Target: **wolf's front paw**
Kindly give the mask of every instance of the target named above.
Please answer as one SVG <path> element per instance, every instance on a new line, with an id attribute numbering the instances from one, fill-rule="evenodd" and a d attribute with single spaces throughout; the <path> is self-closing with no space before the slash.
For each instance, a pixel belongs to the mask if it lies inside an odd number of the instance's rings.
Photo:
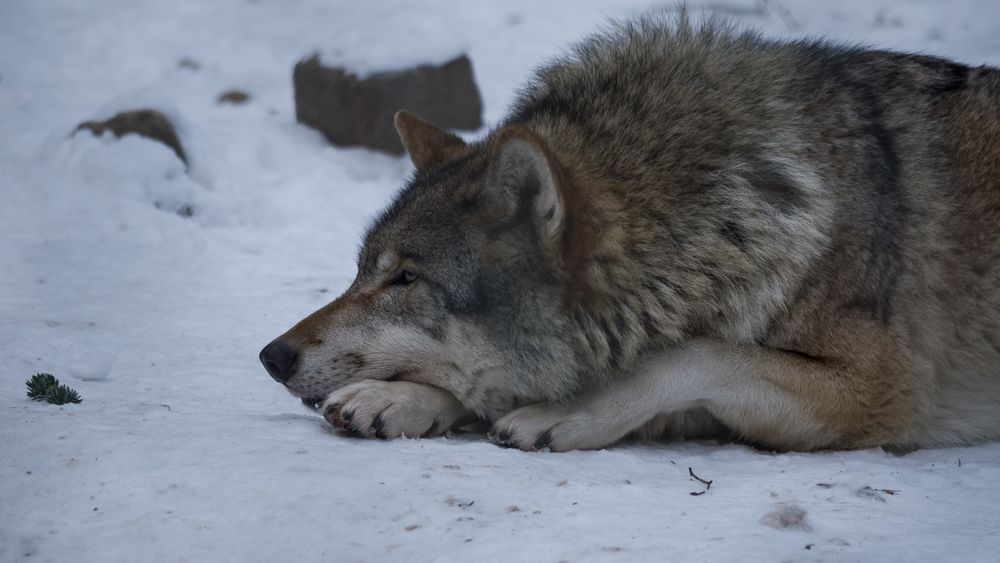
<path id="1" fill-rule="evenodd" d="M 338 429 L 352 435 L 388 439 L 402 437 L 430 437 L 442 435 L 465 417 L 467 411 L 450 393 L 435 387 L 417 383 L 394 381 L 366 380 L 349 385 L 334 392 L 319 407 L 328 422 Z"/>
<path id="2" fill-rule="evenodd" d="M 536 403 L 516 410 L 506 415 L 496 422 L 489 433 L 489 437 L 494 443 L 506 447 L 514 447 L 527 451 L 547 449 L 554 451 L 564 451 L 576 449 L 599 449 L 610 445 L 621 438 L 610 425 L 585 409 L 541 403 Z"/>

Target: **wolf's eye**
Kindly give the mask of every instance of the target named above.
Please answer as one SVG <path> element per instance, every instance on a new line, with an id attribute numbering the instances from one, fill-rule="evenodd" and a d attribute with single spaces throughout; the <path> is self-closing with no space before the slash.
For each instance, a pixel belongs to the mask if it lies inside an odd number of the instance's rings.
<path id="1" fill-rule="evenodd" d="M 392 284 L 407 285 L 411 283 L 417 279 L 417 275 L 411 271 L 405 269 L 400 271 L 398 275 L 393 279 Z"/>

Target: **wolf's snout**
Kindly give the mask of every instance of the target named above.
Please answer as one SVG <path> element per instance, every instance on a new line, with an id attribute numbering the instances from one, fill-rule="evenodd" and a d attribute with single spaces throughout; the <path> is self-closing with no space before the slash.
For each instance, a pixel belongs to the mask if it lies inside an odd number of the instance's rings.
<path id="1" fill-rule="evenodd" d="M 298 351 L 294 348 L 283 341 L 279 339 L 267 345 L 261 352 L 259 357 L 266 370 L 272 378 L 280 383 L 285 384 L 292 374 L 293 370 L 291 369 L 298 356 Z"/>

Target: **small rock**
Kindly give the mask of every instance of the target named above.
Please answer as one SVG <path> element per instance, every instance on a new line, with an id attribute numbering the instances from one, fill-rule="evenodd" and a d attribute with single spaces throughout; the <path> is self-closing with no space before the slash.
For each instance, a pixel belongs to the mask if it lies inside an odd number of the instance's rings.
<path id="1" fill-rule="evenodd" d="M 218 96 L 217 101 L 218 104 L 223 104 L 242 105 L 250 100 L 250 95 L 242 90 L 233 89 L 222 93 Z"/>
<path id="2" fill-rule="evenodd" d="M 194 210 L 193 206 L 189 205 L 172 206 L 159 202 L 155 202 L 154 206 L 158 209 L 166 211 L 171 211 L 184 218 L 191 218 L 194 214 Z"/>
<path id="3" fill-rule="evenodd" d="M 466 502 L 461 501 L 453 497 L 448 497 L 445 501 L 447 505 L 452 507 L 467 508 L 471 507 L 475 502 L 475 500 L 473 500 Z"/>
<path id="4" fill-rule="evenodd" d="M 856 491 L 856 496 L 863 498 L 874 500 L 881 502 L 886 502 L 885 498 L 878 489 L 874 489 L 869 486 L 864 486 Z"/>
<path id="5" fill-rule="evenodd" d="M 109 130 L 118 138 L 128 134 L 136 134 L 162 143 L 172 149 L 181 161 L 187 164 L 187 160 L 173 125 L 163 114 L 155 110 L 143 109 L 120 113 L 105 121 L 90 121 L 82 123 L 78 126 L 77 131 L 85 129 L 98 136 Z"/>
<path id="6" fill-rule="evenodd" d="M 201 68 L 201 64 L 195 60 L 189 57 L 184 57 L 179 60 L 177 64 L 178 68 L 195 72 L 199 71 Z"/>
<path id="7" fill-rule="evenodd" d="M 347 69 L 323 66 L 318 55 L 299 62 L 294 68 L 293 79 L 297 120 L 322 132 L 332 144 L 343 146 L 364 146 L 395 154 L 402 154 L 405 150 L 395 131 L 393 117 L 398 110 L 406 109 L 444 129 L 476 129 L 481 127 L 482 102 L 473 75 L 471 61 L 464 55 L 440 66 L 424 65 L 404 70 L 382 72 L 361 78 Z"/>

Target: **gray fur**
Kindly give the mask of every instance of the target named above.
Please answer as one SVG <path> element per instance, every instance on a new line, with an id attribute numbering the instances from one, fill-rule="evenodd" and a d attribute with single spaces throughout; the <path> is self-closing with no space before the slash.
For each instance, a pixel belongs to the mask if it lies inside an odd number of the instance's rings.
<path id="1" fill-rule="evenodd" d="M 651 405 L 650 416 L 608 432 L 608 441 L 632 431 L 677 434 L 663 425 L 684 419 L 675 409 L 697 407 L 695 428 L 712 428 L 720 420 L 742 439 L 778 448 L 951 445 L 1000 438 L 1000 98 L 1000 72 L 935 58 L 811 42 L 774 42 L 724 26 L 651 17 L 620 23 L 578 45 L 571 54 L 538 70 L 498 129 L 478 143 L 460 147 L 454 138 L 422 152 L 421 167 L 365 236 L 356 284 L 339 300 L 282 337 L 303 348 L 301 373 L 287 383 L 298 396 L 319 397 L 357 380 L 399 378 L 444 389 L 481 418 L 495 421 L 522 405 L 540 404 L 501 425 L 508 438 L 544 419 L 547 423 L 515 446 L 601 447 L 608 444 L 552 431 L 587 408 L 630 408 L 609 400 L 619 382 L 646 381 L 651 389 L 675 389 L 679 377 L 655 370 L 697 362 L 746 375 L 719 383 L 747 388 L 720 395 L 701 388 L 687 402 Z M 349 324 L 370 335 L 389 325 L 424 335 L 438 344 L 418 359 L 334 343 Z M 408 148 L 446 138 L 406 114 L 399 129 Z M 344 369 L 347 353 L 377 356 L 367 369 Z M 402 268 L 413 268 L 420 280 L 402 287 L 390 283 Z M 616 395 L 642 401 L 642 387 Z M 386 272 L 376 266 L 384 254 L 393 257 Z M 327 344 L 311 352 L 307 341 L 318 338 Z M 781 418 L 762 408 L 780 404 Z"/>

